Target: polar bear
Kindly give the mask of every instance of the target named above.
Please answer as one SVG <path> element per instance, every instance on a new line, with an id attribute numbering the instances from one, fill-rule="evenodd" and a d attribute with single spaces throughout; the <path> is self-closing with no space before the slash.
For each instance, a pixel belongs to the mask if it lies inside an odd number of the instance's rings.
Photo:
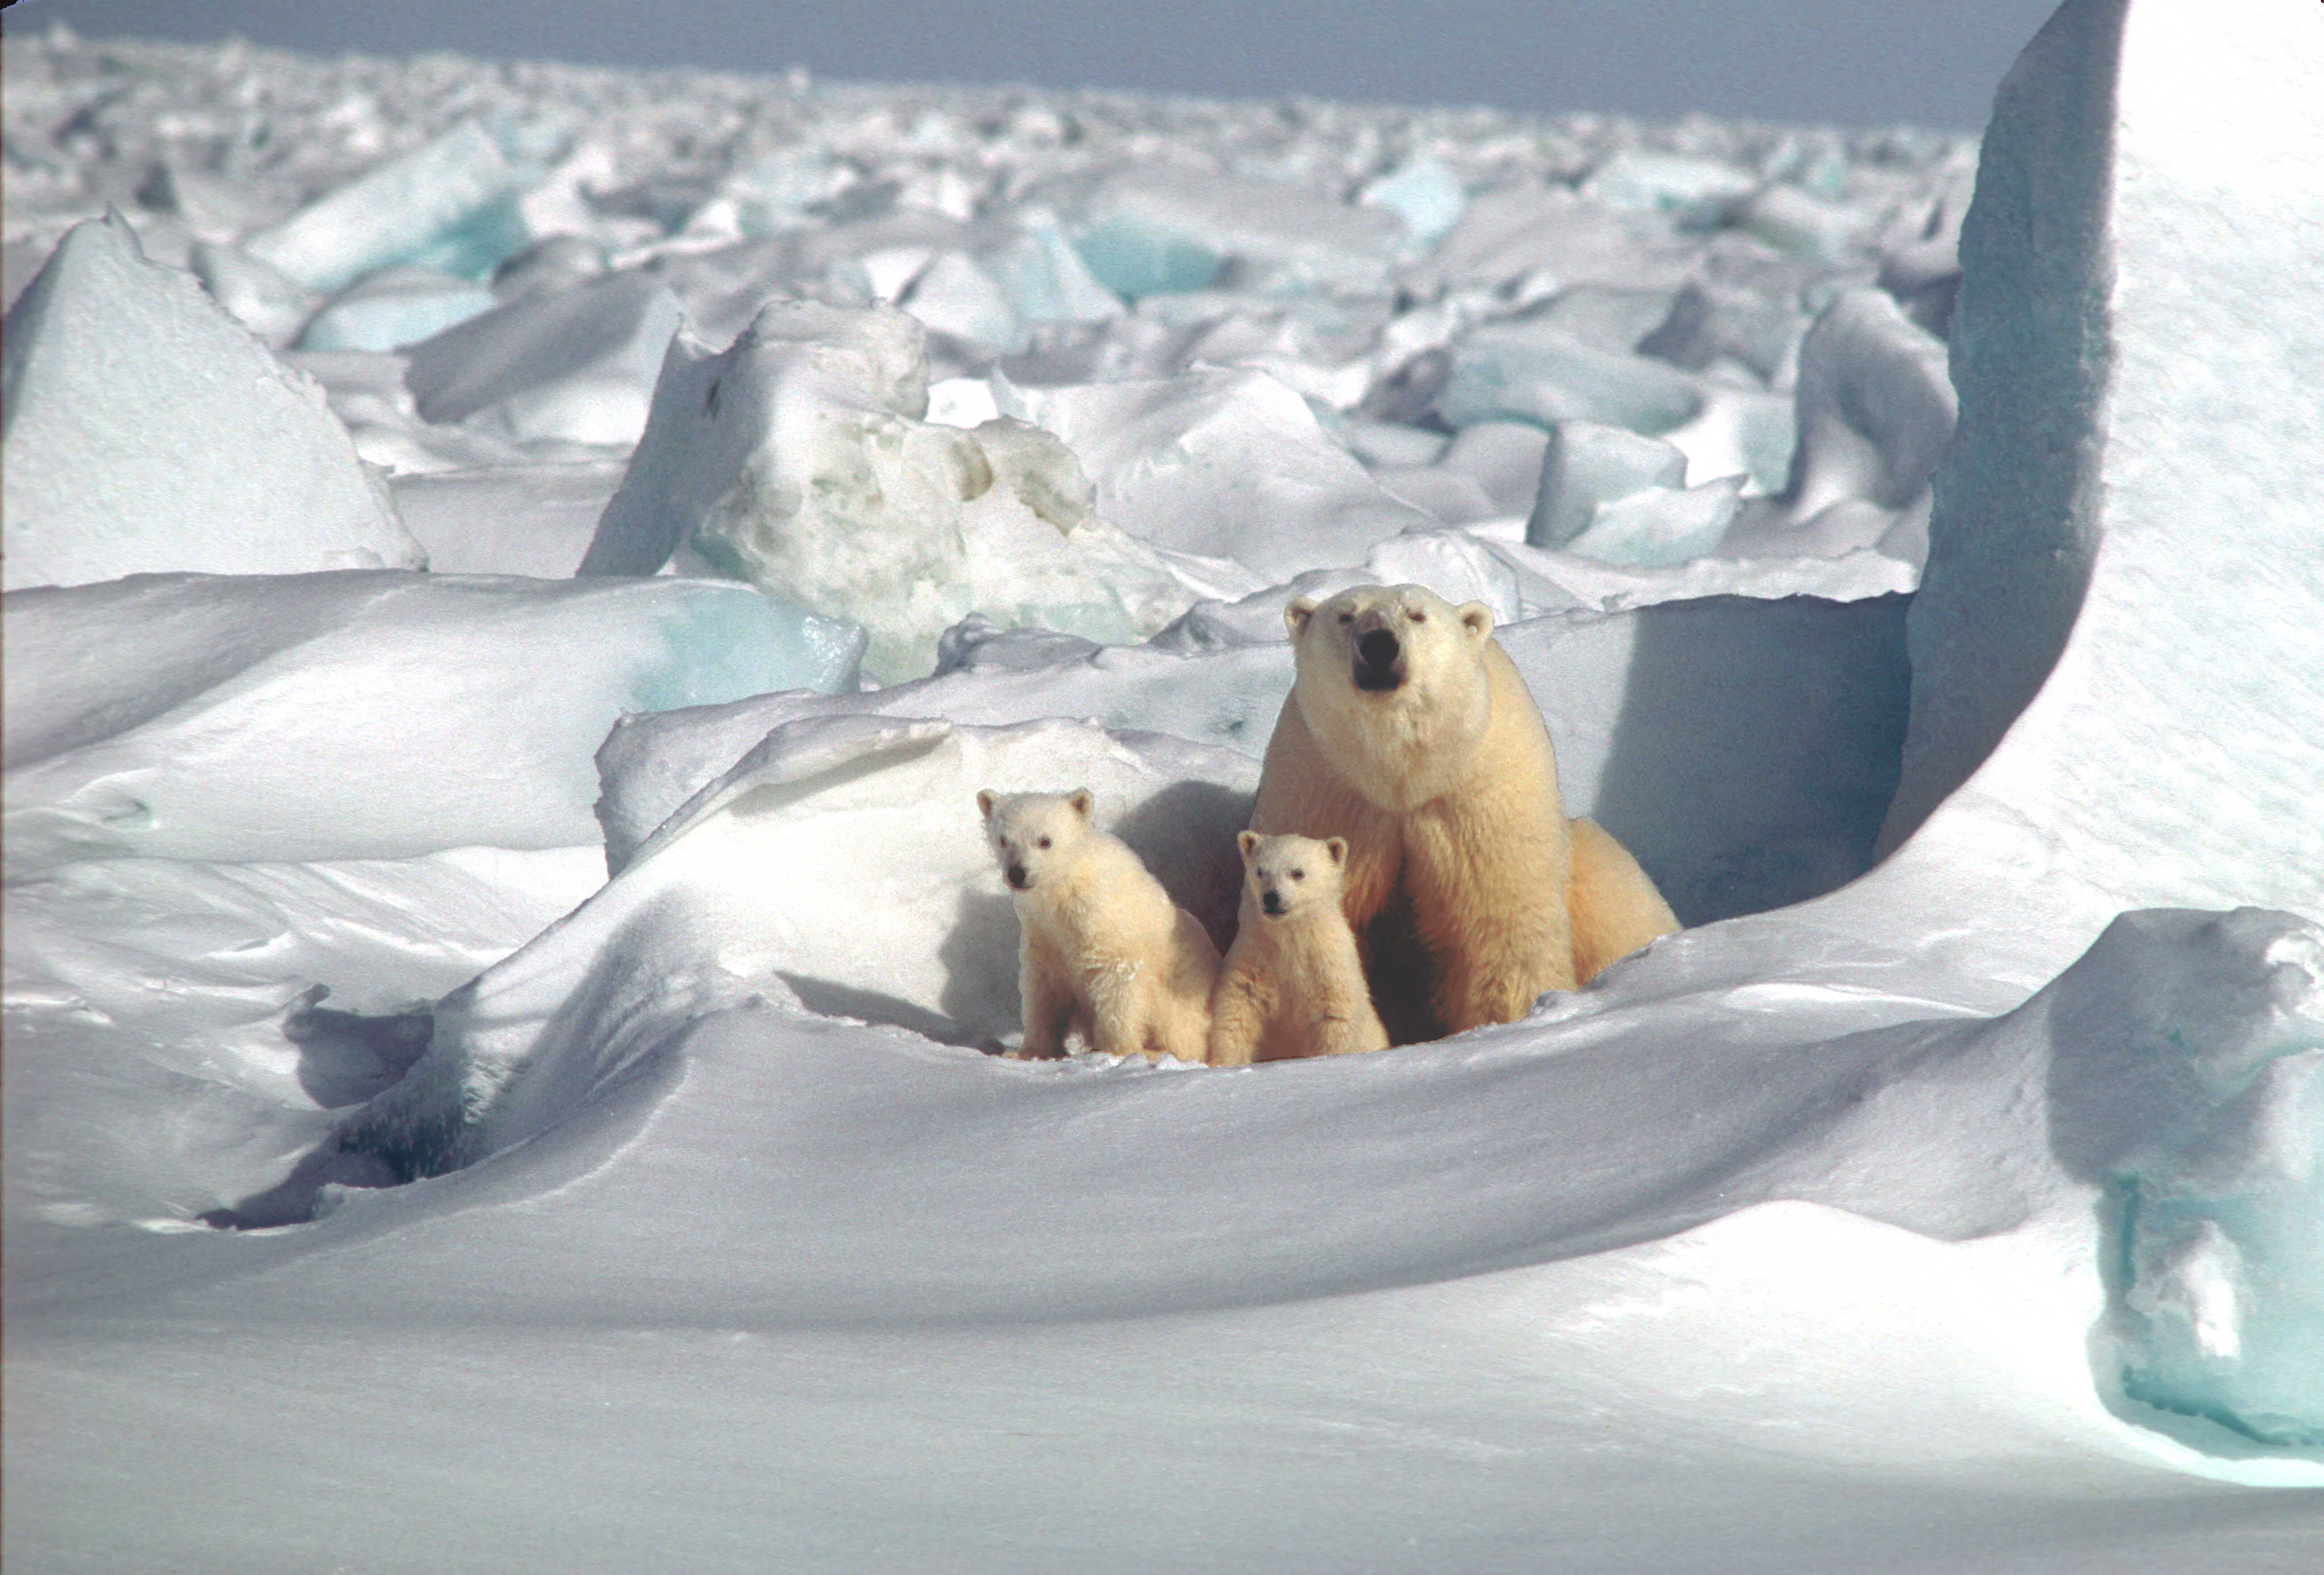
<path id="1" fill-rule="evenodd" d="M 1065 795 L 978 793 L 976 801 L 1019 919 L 1024 1055 L 1047 1058 L 1062 1055 L 1065 1033 L 1078 1028 L 1090 1047 L 1102 1053 L 1166 1055 L 1200 1064 L 1207 1053 L 1208 1000 L 1221 959 L 1211 939 L 1194 916 L 1177 907 L 1131 848 L 1093 824 L 1093 796 L 1084 788 Z"/>
<path id="2" fill-rule="evenodd" d="M 1342 907 L 1342 876 L 1348 843 L 1338 836 L 1321 841 L 1291 835 L 1265 836 L 1244 830 L 1237 838 L 1246 865 L 1239 927 L 1211 997 L 1210 1064 L 1223 1066 L 1388 1048 L 1390 1038 L 1373 1007 L 1357 944 Z"/>
<path id="3" fill-rule="evenodd" d="M 1397 1043 L 1516 1019 L 1543 990 L 1572 989 L 1615 959 L 1679 926 L 1665 902 L 1627 850 L 1593 823 L 1563 815 L 1551 739 L 1519 673 L 1491 636 L 1491 612 L 1478 602 L 1454 607 L 1419 585 L 1350 587 L 1322 603 L 1298 597 L 1285 611 L 1295 649 L 1296 675 L 1265 757 L 1250 829 L 1347 840 L 1342 908 L 1363 945 L 1377 1006 Z"/>

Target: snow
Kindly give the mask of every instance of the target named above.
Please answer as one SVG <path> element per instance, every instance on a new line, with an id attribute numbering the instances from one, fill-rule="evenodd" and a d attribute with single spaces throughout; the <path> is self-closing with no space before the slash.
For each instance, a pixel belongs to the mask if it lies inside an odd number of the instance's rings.
<path id="1" fill-rule="evenodd" d="M 669 709 L 790 687 L 851 688 L 862 634 L 734 586 L 680 580 L 549 582 L 375 571 L 298 576 L 148 576 L 89 586 L 23 592 L 7 603 L 7 856 L 12 873 L 94 857 L 153 857 L 234 861 L 394 858 L 469 845 L 543 850 L 593 839 L 594 744 L 623 712 Z"/>
<path id="2" fill-rule="evenodd" d="M 279 55 L 11 33 L 5 59 L 6 273 L 105 274 L 63 336 L 38 284 L 8 327 L 9 566 L 42 377 L 99 412 L 184 381 L 185 397 L 59 447 L 52 493 L 152 506 L 286 532 L 289 563 L 145 562 L 5 599 L 5 1559 L 28 1570 L 760 1569 L 2305 1571 L 2324 1561 L 2324 1193 L 2323 594 L 2301 462 L 2316 449 L 2318 316 L 2299 290 L 2319 220 L 2312 27 L 2178 0 L 2070 0 L 2005 88 L 1987 139 L 1296 103 L 1264 105 Z M 1014 916 L 977 833 L 975 791 L 1084 787 L 1181 901 L 1223 929 L 1249 796 L 1291 674 L 1284 602 L 1371 581 L 1483 602 L 1555 737 L 1564 804 L 1619 835 L 1690 926 L 1515 1024 L 1388 1053 L 1244 1069 L 987 1055 L 1015 1035 Z M 493 308 L 403 351 L 285 349 L 327 299 L 404 267 L 472 282 Z M 338 515 L 281 508 L 287 477 L 332 474 L 402 516 L 434 572 L 329 572 Z"/>
<path id="3" fill-rule="evenodd" d="M 126 223 L 113 217 L 76 226 L 8 313 L 5 329 L 5 524 L 6 586 L 72 585 L 166 569 L 246 574 L 359 566 L 416 566 L 424 560 L 311 382 L 277 363 L 180 272 L 145 261 Z"/>

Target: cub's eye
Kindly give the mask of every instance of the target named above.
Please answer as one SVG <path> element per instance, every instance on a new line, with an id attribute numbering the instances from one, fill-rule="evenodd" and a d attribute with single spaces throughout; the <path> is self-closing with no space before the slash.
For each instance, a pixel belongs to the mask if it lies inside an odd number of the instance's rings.
<path id="1" fill-rule="evenodd" d="M 1351 624 L 1353 620 L 1351 612 L 1342 612 L 1338 617 L 1338 622 L 1342 625 Z"/>
<path id="2" fill-rule="evenodd" d="M 1409 613 L 1409 621 L 1414 623 L 1422 623 L 1427 621 L 1425 612 L 1414 611 Z"/>
<path id="3" fill-rule="evenodd" d="M 1046 850 L 1050 848 L 1052 844 L 1052 839 L 1046 835 L 1038 839 L 1037 846 L 1040 849 Z"/>
<path id="4" fill-rule="evenodd" d="M 1304 870 L 1296 869 L 1290 872 L 1292 880 L 1304 880 Z"/>

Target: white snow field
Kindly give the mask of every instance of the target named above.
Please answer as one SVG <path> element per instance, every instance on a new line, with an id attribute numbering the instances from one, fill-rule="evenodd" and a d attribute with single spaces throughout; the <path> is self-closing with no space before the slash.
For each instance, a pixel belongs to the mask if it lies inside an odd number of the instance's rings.
<path id="1" fill-rule="evenodd" d="M 2324 1568 L 2324 23 L 2300 5 L 2067 0 L 2004 84 L 1983 138 L 908 87 L 102 43 L 17 28 L 5 42 L 5 1560 L 10 1571 L 1248 1570 L 2302 1574 Z M 1240 828 L 1291 671 L 1283 603 L 1374 580 L 1485 602 L 1557 740 L 1563 797 L 1630 845 L 1689 926 L 1507 1026 L 1372 1055 L 1236 1068 L 991 1055 L 1016 1036 L 1015 918 L 976 822 L 975 791 L 1074 788 L 1224 940 Z"/>

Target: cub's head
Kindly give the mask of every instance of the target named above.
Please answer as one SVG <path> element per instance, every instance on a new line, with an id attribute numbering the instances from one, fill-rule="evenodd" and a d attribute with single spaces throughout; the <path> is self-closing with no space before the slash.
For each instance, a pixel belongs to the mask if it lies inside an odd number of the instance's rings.
<path id="1" fill-rule="evenodd" d="M 1342 881 L 1348 845 L 1342 837 L 1317 840 L 1289 834 L 1266 835 L 1244 830 L 1237 839 L 1244 861 L 1246 894 L 1251 906 L 1268 919 L 1286 918 L 1326 904 L 1336 911 L 1342 898 Z"/>
<path id="2" fill-rule="evenodd" d="M 1304 596 L 1289 603 L 1285 614 L 1303 682 L 1333 680 L 1361 695 L 1385 701 L 1431 686 L 1455 654 L 1463 668 L 1471 668 L 1492 630 L 1492 612 L 1476 601 L 1455 607 L 1423 586 L 1406 585 L 1391 587 L 1370 585 L 1349 587 L 1320 603 Z"/>
<path id="3" fill-rule="evenodd" d="M 1035 890 L 1045 870 L 1072 849 L 1091 828 L 1094 797 L 1087 788 L 1080 788 L 1066 794 L 999 794 L 989 788 L 976 794 L 990 843 L 1007 884 L 1016 892 Z"/>

